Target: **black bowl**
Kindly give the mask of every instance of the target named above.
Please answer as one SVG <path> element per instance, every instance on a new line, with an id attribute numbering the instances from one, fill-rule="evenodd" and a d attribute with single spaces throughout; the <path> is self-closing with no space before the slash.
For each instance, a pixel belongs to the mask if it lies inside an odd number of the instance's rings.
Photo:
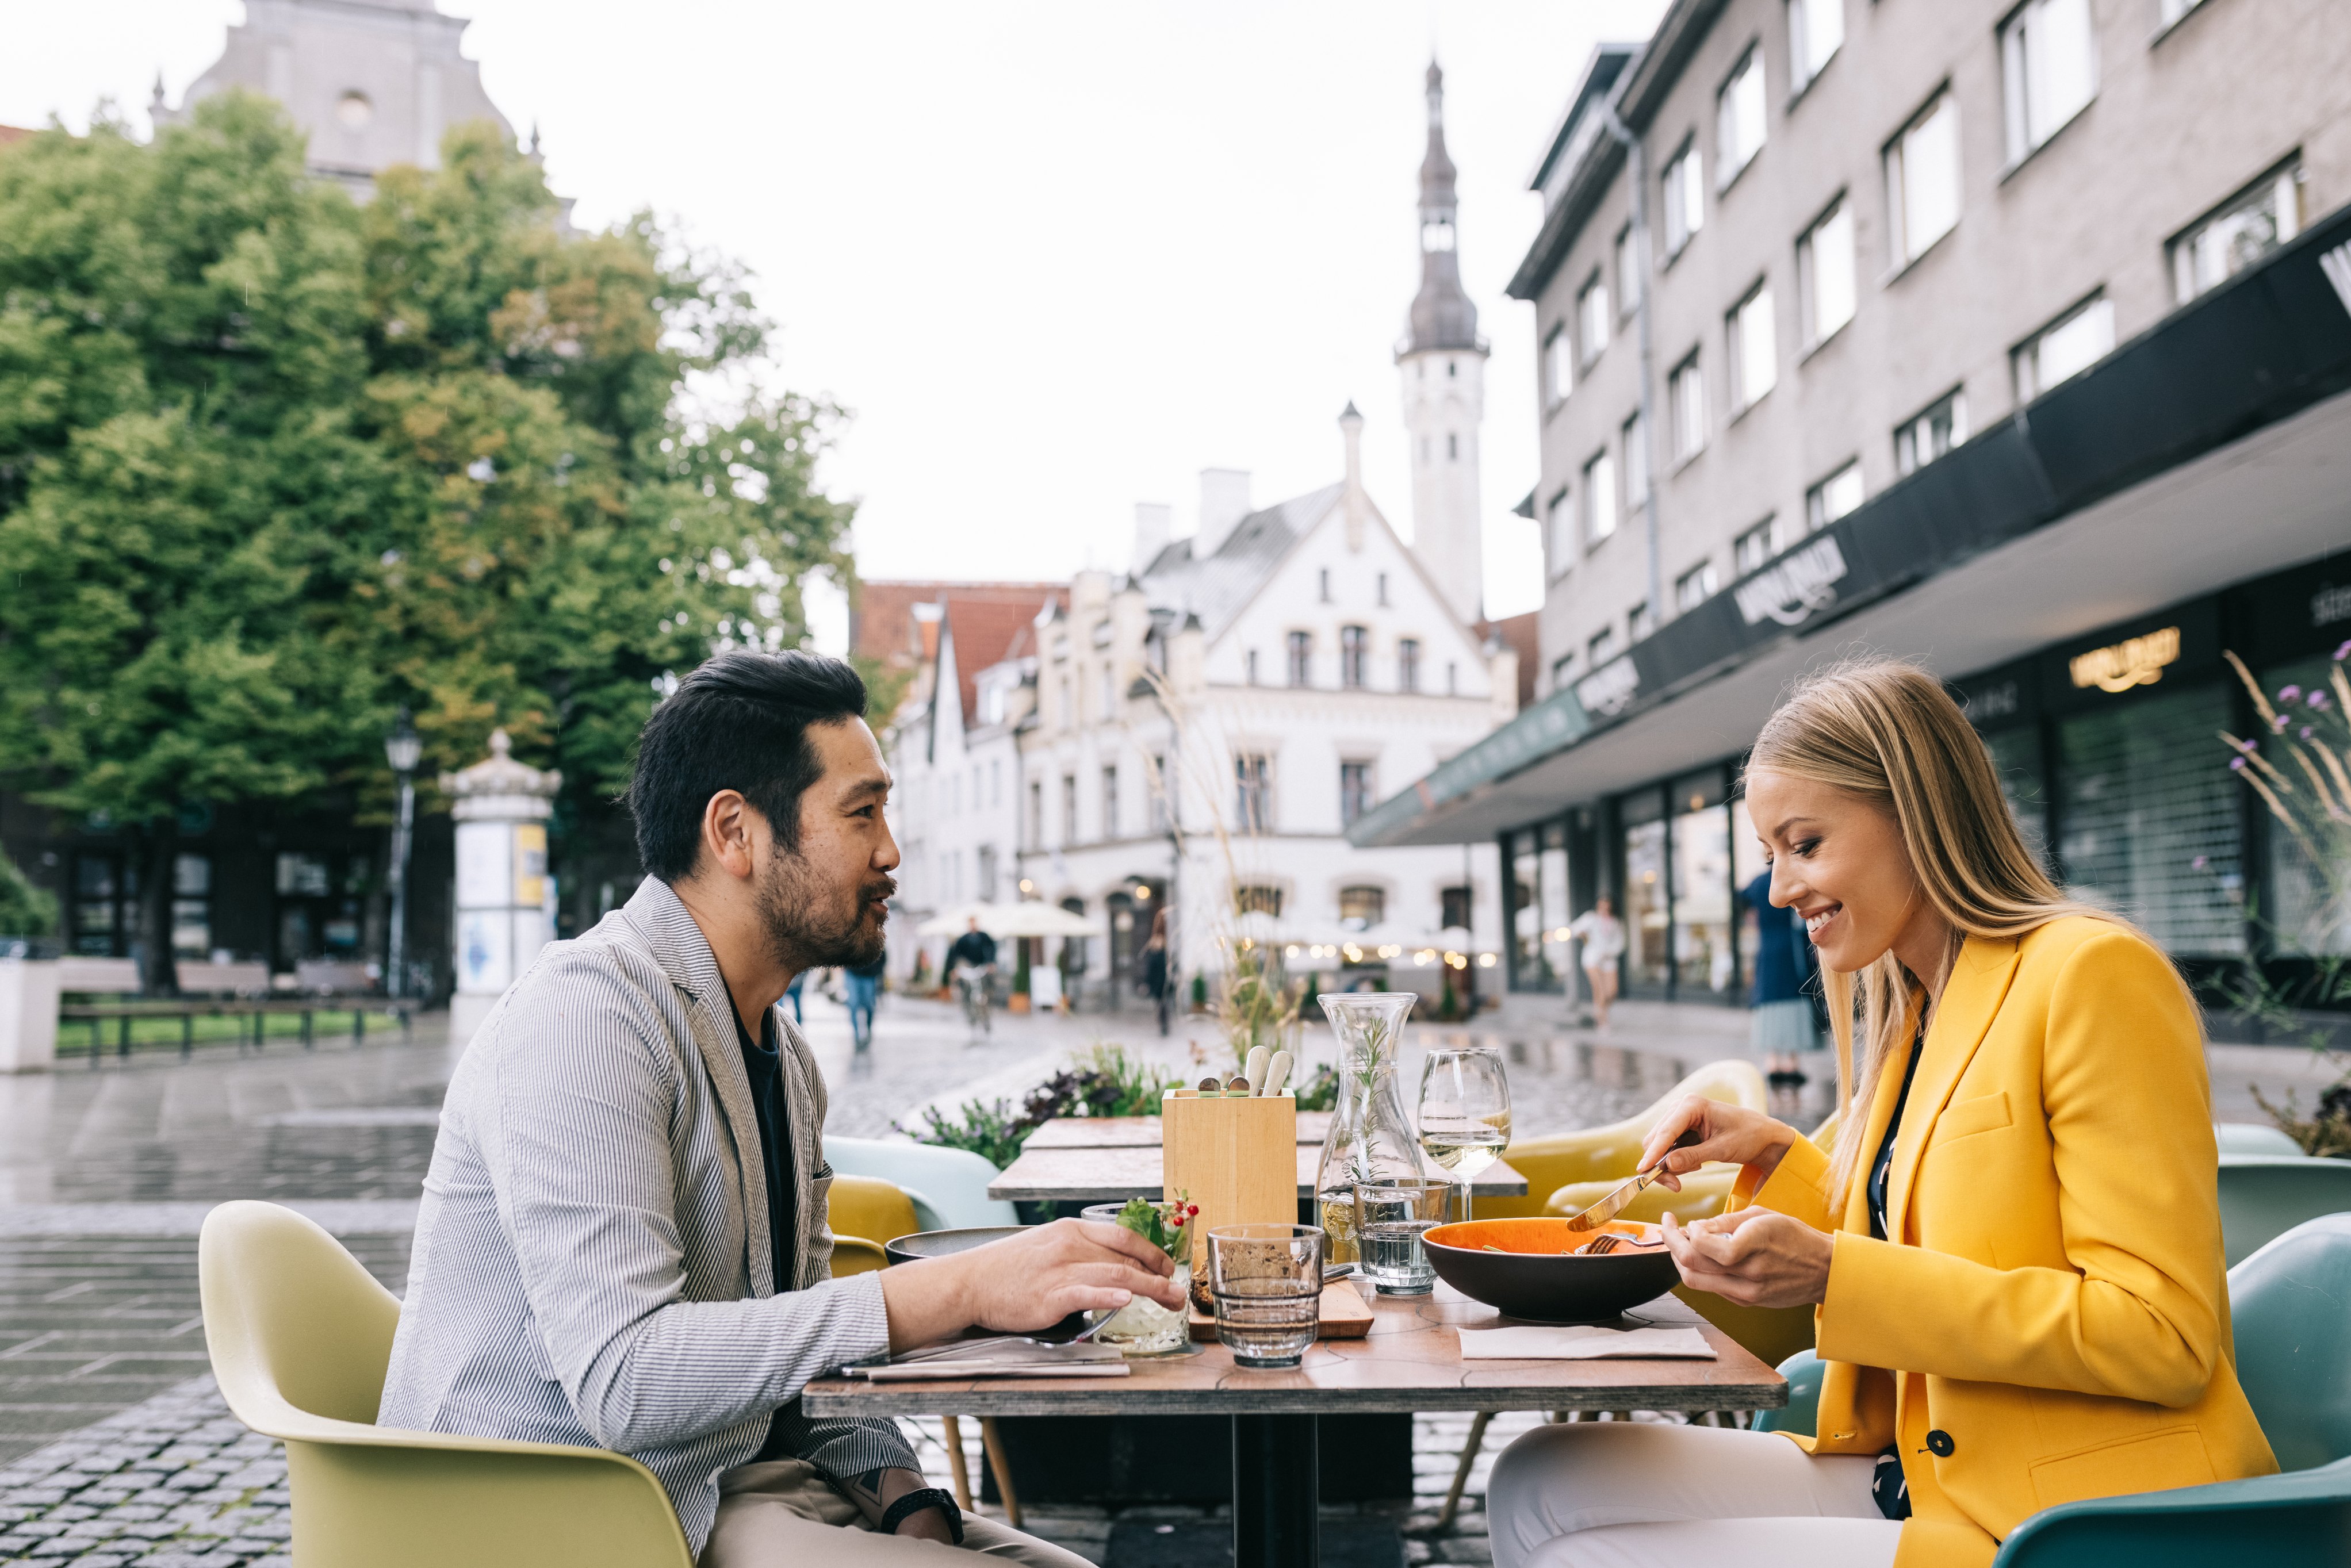
<path id="1" fill-rule="evenodd" d="M 888 1241 L 883 1248 L 891 1265 L 950 1255 L 1021 1234 L 1024 1227 L 990 1227 L 955 1228 L 909 1234 Z"/>
<path id="2" fill-rule="evenodd" d="M 1450 1286 L 1510 1317 L 1545 1322 L 1590 1322 L 1610 1320 L 1669 1291 L 1680 1279 L 1671 1257 L 1661 1249 L 1582 1256 L 1570 1255 L 1569 1249 L 1593 1239 L 1593 1232 L 1569 1232 L 1565 1218 L 1556 1217 L 1473 1221 L 1434 1228 L 1423 1236 L 1424 1248 L 1437 1274 Z M 1602 1228 L 1633 1237 L 1655 1229 L 1616 1221 Z"/>

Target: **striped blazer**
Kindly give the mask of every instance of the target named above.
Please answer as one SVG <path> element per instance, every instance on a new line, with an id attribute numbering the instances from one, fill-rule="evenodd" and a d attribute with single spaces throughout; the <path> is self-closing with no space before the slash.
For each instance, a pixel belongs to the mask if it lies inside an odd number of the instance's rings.
<path id="1" fill-rule="evenodd" d="M 487 1017 L 451 1080 L 430 1167 L 379 1418 L 386 1426 L 608 1448 L 632 1454 L 659 1477 L 697 1554 L 715 1521 L 720 1473 L 755 1456 L 778 1409 L 794 1452 L 835 1477 L 883 1467 L 920 1468 L 894 1424 L 807 1420 L 796 1407 L 801 1385 L 830 1367 L 886 1348 L 887 1325 L 878 1274 L 831 1281 L 821 1137 L 826 1094 L 808 1043 L 777 1009 L 798 1200 L 797 1275 L 780 1293 L 773 1273 L 758 1130 L 728 994 L 707 941 L 670 886 L 648 878 L 627 904 L 578 940 L 551 944 Z"/>

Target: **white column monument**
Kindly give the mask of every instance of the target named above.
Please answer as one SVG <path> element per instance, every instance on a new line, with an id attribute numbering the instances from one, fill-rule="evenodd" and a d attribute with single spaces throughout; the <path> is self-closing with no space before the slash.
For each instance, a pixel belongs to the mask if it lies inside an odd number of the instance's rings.
<path id="1" fill-rule="evenodd" d="M 450 1047 L 461 1051 L 499 998 L 553 936 L 553 883 L 548 874 L 547 822 L 561 773 L 538 770 L 511 758 L 509 737 L 500 729 L 490 736 L 491 757 L 457 773 L 440 775 L 440 788 L 452 798 L 455 825 L 455 991 L 450 1003 Z"/>

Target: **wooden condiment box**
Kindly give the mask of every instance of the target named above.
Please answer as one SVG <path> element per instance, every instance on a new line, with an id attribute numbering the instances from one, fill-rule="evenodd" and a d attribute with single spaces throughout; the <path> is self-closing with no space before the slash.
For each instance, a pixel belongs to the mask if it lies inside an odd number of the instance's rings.
<path id="1" fill-rule="evenodd" d="M 1205 1280 L 1207 1270 L 1206 1234 L 1216 1227 L 1241 1223 L 1296 1223 L 1298 1198 L 1297 1111 L 1294 1095 L 1288 1092 L 1262 1097 L 1211 1096 L 1190 1091 L 1171 1091 L 1162 1099 L 1164 1191 L 1170 1200 L 1184 1193 L 1200 1212 L 1186 1223 L 1194 1233 L 1191 1259 L 1196 1280 Z"/>

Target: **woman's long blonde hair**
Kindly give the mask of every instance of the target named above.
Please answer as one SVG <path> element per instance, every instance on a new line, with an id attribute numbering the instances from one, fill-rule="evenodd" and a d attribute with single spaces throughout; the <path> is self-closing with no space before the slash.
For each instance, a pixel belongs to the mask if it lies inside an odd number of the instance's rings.
<path id="1" fill-rule="evenodd" d="M 1802 681 L 1765 723 L 1747 762 L 1749 772 L 1766 770 L 1848 791 L 1891 813 L 1923 895 L 1957 935 L 1941 962 L 1946 974 L 1963 937 L 2010 938 L 2066 915 L 2114 915 L 2064 895 L 2022 841 L 1983 742 L 1938 678 L 1907 662 L 1875 660 L 1844 664 Z M 1929 980 L 1939 987 L 1943 976 L 1915 976 L 1889 951 L 1860 973 L 1856 1008 L 1855 977 L 1822 971 L 1836 1051 L 1842 1115 L 1831 1164 L 1831 1187 L 1840 1205 L 1861 1160 L 1867 1111 L 1884 1064 L 1907 1039 Z"/>

